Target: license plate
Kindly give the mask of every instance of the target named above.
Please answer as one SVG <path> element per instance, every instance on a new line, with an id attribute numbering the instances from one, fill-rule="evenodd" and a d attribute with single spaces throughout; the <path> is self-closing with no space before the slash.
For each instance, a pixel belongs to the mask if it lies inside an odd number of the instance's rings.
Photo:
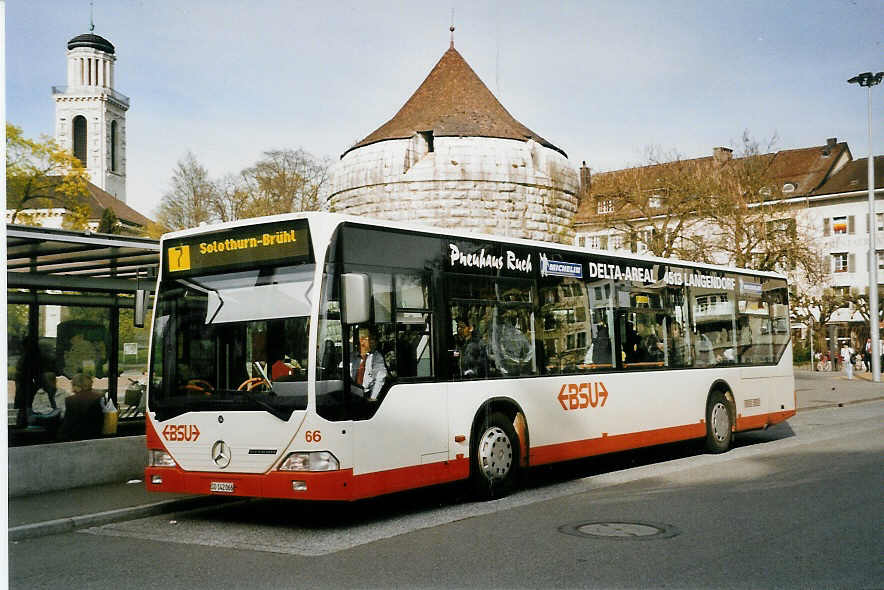
<path id="1" fill-rule="evenodd" d="M 234 493 L 234 482 L 216 482 L 214 481 L 210 483 L 210 491 L 213 492 Z"/>

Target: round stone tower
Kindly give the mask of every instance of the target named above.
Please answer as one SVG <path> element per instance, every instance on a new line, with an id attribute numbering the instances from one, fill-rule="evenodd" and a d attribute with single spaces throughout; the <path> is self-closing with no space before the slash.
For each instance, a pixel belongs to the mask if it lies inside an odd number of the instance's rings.
<path id="1" fill-rule="evenodd" d="M 564 152 L 520 123 L 501 105 L 452 44 L 420 86 L 393 118 L 346 151 L 330 171 L 330 188 L 322 205 L 333 212 L 397 221 L 411 221 L 478 232 L 566 243 L 572 242 L 572 221 L 578 205 L 578 173 Z"/>

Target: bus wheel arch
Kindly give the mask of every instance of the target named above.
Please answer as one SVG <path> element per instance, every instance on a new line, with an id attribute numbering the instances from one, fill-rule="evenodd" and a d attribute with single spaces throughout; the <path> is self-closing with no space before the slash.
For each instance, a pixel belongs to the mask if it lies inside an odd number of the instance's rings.
<path id="1" fill-rule="evenodd" d="M 528 428 L 524 413 L 517 403 L 507 398 L 496 398 L 489 400 L 480 407 L 474 417 L 470 437 L 470 480 L 474 491 L 480 498 L 489 499 L 504 496 L 515 487 L 521 468 L 527 467 Z"/>
<path id="2" fill-rule="evenodd" d="M 706 423 L 706 434 L 705 441 L 706 449 L 712 453 L 723 453 L 731 447 L 736 426 L 736 407 L 732 390 L 724 380 L 717 380 L 712 386 L 707 397 L 705 417 Z"/>

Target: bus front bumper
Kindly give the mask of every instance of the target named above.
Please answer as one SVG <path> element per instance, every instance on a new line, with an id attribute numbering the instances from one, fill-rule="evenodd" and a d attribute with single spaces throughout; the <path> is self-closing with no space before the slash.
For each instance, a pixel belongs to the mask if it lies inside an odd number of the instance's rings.
<path id="1" fill-rule="evenodd" d="M 145 472 L 145 486 L 149 491 L 188 494 L 318 500 L 354 500 L 353 469 L 345 469 L 327 472 L 305 472 L 277 471 L 259 474 L 206 472 L 195 472 L 185 471 L 177 467 L 146 467 Z"/>

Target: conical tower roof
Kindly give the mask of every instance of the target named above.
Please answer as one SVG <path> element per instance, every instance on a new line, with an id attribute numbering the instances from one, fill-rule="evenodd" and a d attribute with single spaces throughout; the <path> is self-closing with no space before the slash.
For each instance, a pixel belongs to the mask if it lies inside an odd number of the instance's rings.
<path id="1" fill-rule="evenodd" d="M 568 157 L 564 151 L 547 141 L 520 123 L 504 108 L 452 44 L 423 82 L 394 117 L 345 152 L 385 140 L 411 138 L 416 132 L 431 131 L 435 137 L 454 136 L 503 138 L 524 141 L 531 139 L 544 146 L 555 150 Z"/>

